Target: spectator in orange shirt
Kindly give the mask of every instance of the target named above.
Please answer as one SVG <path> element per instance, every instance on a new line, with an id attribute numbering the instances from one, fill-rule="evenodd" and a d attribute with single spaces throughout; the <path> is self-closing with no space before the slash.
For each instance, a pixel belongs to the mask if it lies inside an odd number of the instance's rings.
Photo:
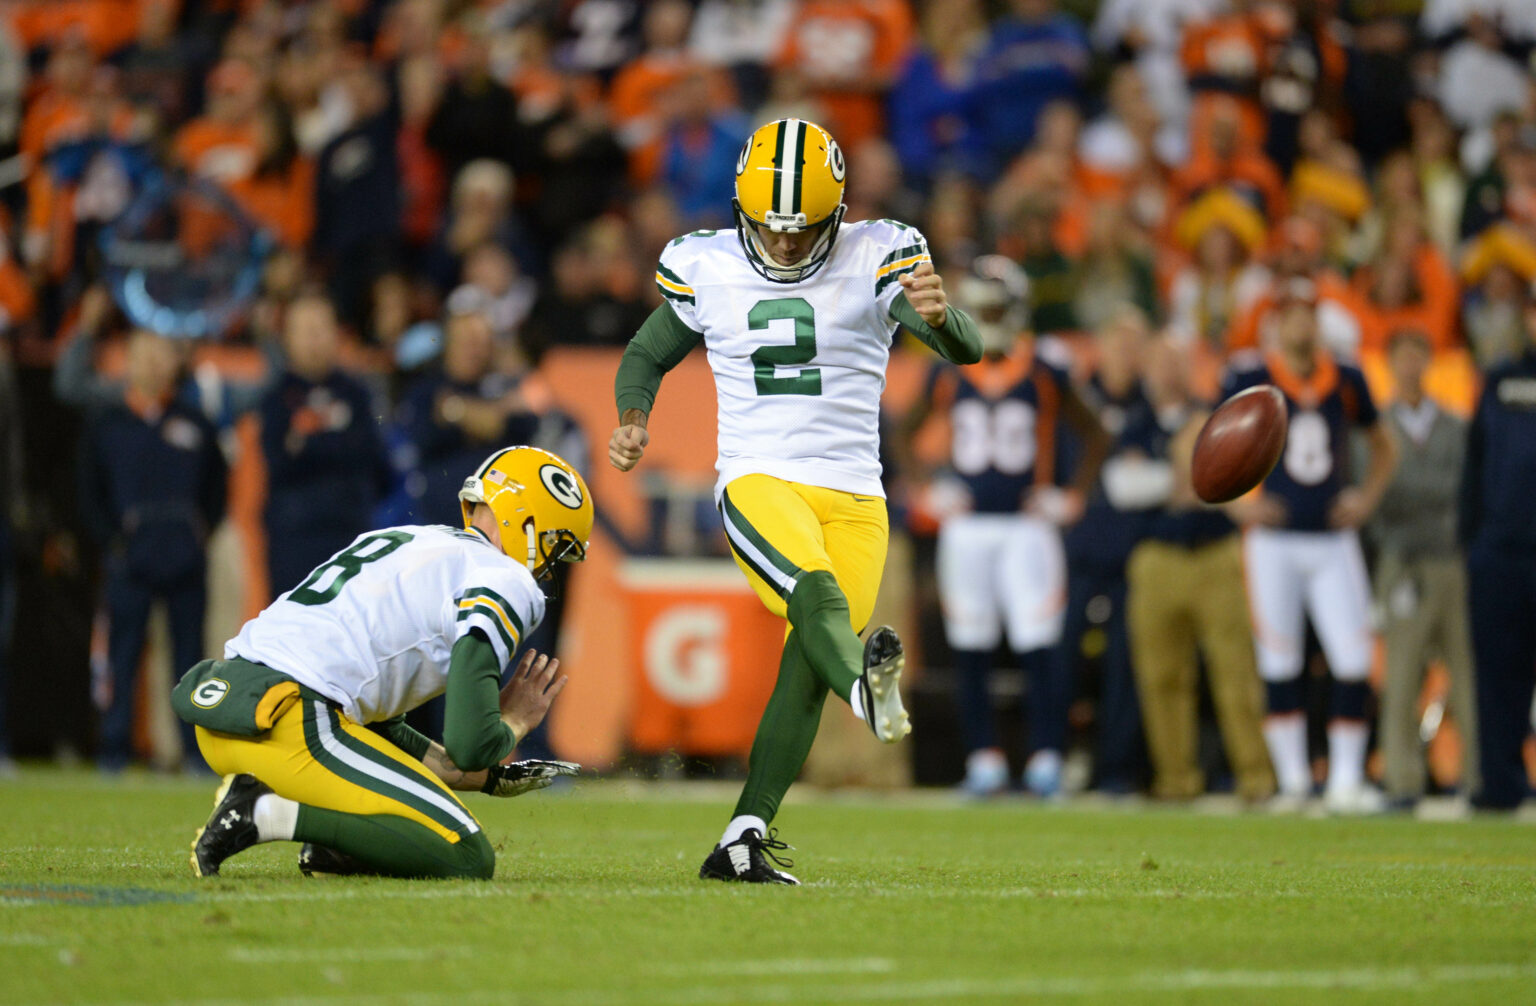
<path id="1" fill-rule="evenodd" d="M 1292 280 L 1305 280 L 1311 282 L 1310 295 L 1317 304 L 1317 322 L 1322 343 L 1333 354 L 1349 362 L 1358 357 L 1365 306 L 1346 280 L 1324 262 L 1323 232 L 1313 221 L 1300 217 L 1286 219 L 1279 229 L 1277 249 L 1272 262 L 1273 280 L 1270 291 L 1255 301 L 1238 319 L 1228 336 L 1227 349 L 1269 349 L 1269 333 L 1283 303 L 1282 294 L 1293 286 Z"/>
<path id="2" fill-rule="evenodd" d="M 1385 352 L 1392 332 L 1411 329 L 1423 333 L 1436 353 L 1453 347 L 1457 341 L 1456 322 L 1459 289 L 1453 270 L 1425 234 L 1419 215 L 1405 209 L 1388 225 L 1380 254 L 1355 272 L 1351 282 L 1367 308 L 1362 317 L 1362 350 Z"/>
<path id="3" fill-rule="evenodd" d="M 1104 114 L 1095 119 L 1082 130 L 1078 151 L 1084 177 L 1094 192 L 1124 192 L 1150 168 L 1159 173 L 1163 166 L 1183 161 L 1187 153 L 1187 138 L 1163 128 L 1140 71 L 1134 64 L 1120 64 L 1111 74 L 1107 89 L 1108 106 Z"/>
<path id="4" fill-rule="evenodd" d="M 266 83 L 254 65 L 241 59 L 225 59 L 208 76 L 207 114 L 188 123 L 177 133 L 173 145 L 173 155 L 176 162 L 192 174 L 226 184 L 248 177 L 253 173 L 260 157 L 258 115 Z"/>
<path id="5" fill-rule="evenodd" d="M 855 149 L 866 139 L 883 131 L 883 95 L 895 81 L 914 34 L 910 7 L 902 0 L 806 0 L 798 8 L 777 61 L 778 69 L 800 75 L 813 95 L 828 108 L 828 121 L 820 123 L 831 131 L 845 150 Z"/>
<path id="6" fill-rule="evenodd" d="M 396 145 L 402 198 L 401 223 L 402 235 L 408 245 L 417 250 L 424 248 L 435 233 L 444 212 L 448 179 L 442 158 L 427 142 L 427 128 L 441 99 L 445 83 L 440 62 L 431 55 L 412 55 L 399 64 L 396 75 L 401 119 Z"/>
<path id="7" fill-rule="evenodd" d="M 299 153 L 288 112 L 277 102 L 267 102 L 256 116 L 256 131 L 258 159 L 251 175 L 228 182 L 227 188 L 238 204 L 282 244 L 293 249 L 302 249 L 307 243 L 313 230 L 315 210 L 315 169 L 313 161 Z"/>
<path id="8" fill-rule="evenodd" d="M 1258 145 L 1264 140 L 1264 119 L 1259 102 L 1261 81 L 1270 68 L 1270 48 L 1279 28 L 1253 0 L 1232 0 L 1230 11 L 1202 21 L 1191 23 L 1184 31 L 1180 56 L 1192 96 L 1191 133 L 1197 145 L 1214 112 L 1229 104 L 1235 109 L 1244 144 Z"/>
<path id="9" fill-rule="evenodd" d="M 1198 116 L 1191 133 L 1192 153 L 1190 161 L 1173 176 L 1171 196 L 1176 205 L 1183 205 L 1213 186 L 1226 186 L 1262 204 L 1270 221 L 1283 219 L 1286 211 L 1286 198 L 1283 180 L 1274 165 L 1246 132 L 1242 108 L 1231 97 L 1219 96 L 1206 108 L 1203 125 Z"/>
<path id="10" fill-rule="evenodd" d="M 609 93 L 609 108 L 618 140 L 629 153 L 631 181 L 642 188 L 656 178 L 662 152 L 662 135 L 666 127 L 666 99 L 668 91 L 690 74 L 702 69 L 686 47 L 693 13 L 686 0 L 657 0 L 646 9 L 642 25 L 645 50 L 616 73 Z M 723 73 L 707 75 L 712 102 L 729 106 L 732 88 Z"/>

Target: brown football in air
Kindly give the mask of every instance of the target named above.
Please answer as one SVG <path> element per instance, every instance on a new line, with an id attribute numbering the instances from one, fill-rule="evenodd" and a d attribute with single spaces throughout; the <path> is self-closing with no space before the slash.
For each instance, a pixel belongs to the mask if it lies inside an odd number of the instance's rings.
<path id="1" fill-rule="evenodd" d="M 1276 386 L 1265 384 L 1245 390 L 1225 402 L 1209 417 L 1198 435 L 1191 464 L 1191 476 L 1196 494 L 1207 503 L 1224 503 L 1242 496 L 1266 478 L 1280 459 L 1286 441 L 1288 422 L 1285 398 Z"/>

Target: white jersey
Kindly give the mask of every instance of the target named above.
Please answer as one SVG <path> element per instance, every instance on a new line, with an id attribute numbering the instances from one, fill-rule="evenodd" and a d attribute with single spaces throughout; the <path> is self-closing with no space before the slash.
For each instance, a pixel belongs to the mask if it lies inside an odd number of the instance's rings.
<path id="1" fill-rule="evenodd" d="M 356 723 L 373 723 L 405 713 L 445 691 L 452 647 L 472 629 L 479 629 L 492 644 L 502 668 L 508 664 L 520 640 L 542 620 L 546 600 L 529 571 L 477 533 L 445 526 L 392 527 L 363 534 L 245 625 L 225 646 L 224 657 L 240 657 L 270 666 L 337 703 Z"/>
<path id="2" fill-rule="evenodd" d="M 676 239 L 663 251 L 657 273 L 657 285 L 682 322 L 703 335 L 717 390 L 718 421 L 717 498 L 729 482 L 743 475 L 759 473 L 809 485 L 883 497 L 879 458 L 879 406 L 892 339 L 897 328 L 888 311 L 902 289 L 897 277 L 930 260 L 926 241 L 918 230 L 887 219 L 843 224 L 826 263 L 808 279 L 793 283 L 772 282 L 751 268 L 734 230 L 696 232 Z"/>

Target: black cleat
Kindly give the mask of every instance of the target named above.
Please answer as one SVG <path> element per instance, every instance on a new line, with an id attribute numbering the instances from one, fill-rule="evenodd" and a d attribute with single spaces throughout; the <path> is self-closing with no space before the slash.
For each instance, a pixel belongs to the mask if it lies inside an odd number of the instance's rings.
<path id="1" fill-rule="evenodd" d="M 217 877 L 222 861 L 258 843 L 258 833 L 254 817 L 254 805 L 258 797 L 273 791 L 250 774 L 232 774 L 225 777 L 215 796 L 214 810 L 203 827 L 199 829 L 192 844 L 191 867 L 196 877 Z"/>
<path id="2" fill-rule="evenodd" d="M 792 848 L 776 838 L 776 829 L 771 829 L 766 839 L 756 828 L 746 830 L 735 842 L 715 848 L 700 867 L 699 877 L 705 879 L 800 886 L 800 881 L 792 875 L 769 865 L 769 861 L 780 867 L 793 867 L 793 862 L 774 853 Z"/>
<path id="3" fill-rule="evenodd" d="M 879 740 L 885 743 L 897 743 L 911 732 L 909 716 L 903 705 L 899 688 L 900 676 L 904 666 L 904 651 L 899 636 L 890 626 L 882 626 L 873 630 L 866 640 L 863 657 L 864 667 L 861 693 L 863 718 Z"/>
<path id="4" fill-rule="evenodd" d="M 298 865 L 302 874 L 307 877 L 373 875 L 377 872 L 349 854 L 310 842 L 306 842 L 302 845 L 298 858 Z"/>

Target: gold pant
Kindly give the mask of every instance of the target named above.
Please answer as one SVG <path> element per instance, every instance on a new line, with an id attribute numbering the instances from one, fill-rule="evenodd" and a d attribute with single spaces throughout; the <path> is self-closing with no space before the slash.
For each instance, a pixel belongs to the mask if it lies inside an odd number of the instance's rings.
<path id="1" fill-rule="evenodd" d="M 1153 795 L 1168 798 L 1191 798 L 1203 792 L 1205 781 L 1197 765 L 1198 717 L 1197 656 L 1203 656 L 1226 752 L 1240 795 L 1254 801 L 1273 793 L 1274 779 L 1262 733 L 1262 692 L 1248 616 L 1239 537 L 1234 534 L 1191 549 L 1155 540 L 1140 543 L 1129 558 L 1127 616 L 1131 651 L 1154 778 Z"/>
<path id="2" fill-rule="evenodd" d="M 885 499 L 785 481 L 767 475 L 753 474 L 732 480 L 726 488 L 720 506 L 733 556 L 766 607 L 780 617 L 787 617 L 788 596 L 801 572 L 830 571 L 847 599 L 854 632 L 861 632 L 871 616 L 882 578 L 888 544 L 887 512 Z"/>
<path id="3" fill-rule="evenodd" d="M 289 704 L 268 732 L 255 738 L 218 733 L 197 727 L 198 745 L 212 770 L 221 775 L 248 773 L 262 781 L 278 795 L 309 806 L 356 815 L 395 815 L 419 823 L 452 845 L 481 829 L 475 818 L 431 770 L 379 734 L 356 723 L 332 705 L 306 692 L 302 698 Z"/>

